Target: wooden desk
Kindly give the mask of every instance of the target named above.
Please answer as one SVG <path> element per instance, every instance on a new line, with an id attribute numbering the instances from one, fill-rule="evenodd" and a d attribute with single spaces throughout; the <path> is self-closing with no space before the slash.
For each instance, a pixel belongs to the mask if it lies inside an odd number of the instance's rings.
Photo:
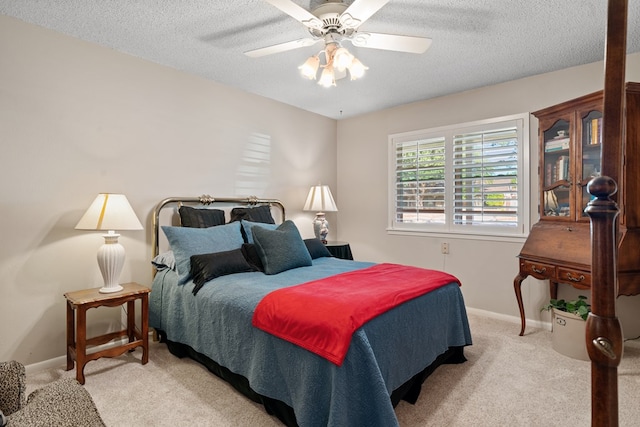
<path id="1" fill-rule="evenodd" d="M 142 360 L 143 365 L 148 362 L 148 296 L 151 289 L 136 283 L 127 283 L 122 285 L 124 289 L 114 293 L 99 293 L 99 288 L 95 288 L 64 293 L 67 300 L 67 370 L 73 369 L 75 361 L 77 371 L 76 378 L 81 384 L 85 384 L 84 369 L 87 362 L 103 357 L 116 357 L 141 346 L 143 351 Z M 127 329 L 102 335 L 87 339 L 86 334 L 86 313 L 88 309 L 102 306 L 113 307 L 122 305 L 127 302 Z M 87 354 L 87 346 L 94 346 L 104 344 L 120 337 L 128 337 L 128 342 L 124 344 Z M 141 299 L 141 326 L 140 331 L 136 330 L 135 317 L 135 303 L 137 299 Z"/>

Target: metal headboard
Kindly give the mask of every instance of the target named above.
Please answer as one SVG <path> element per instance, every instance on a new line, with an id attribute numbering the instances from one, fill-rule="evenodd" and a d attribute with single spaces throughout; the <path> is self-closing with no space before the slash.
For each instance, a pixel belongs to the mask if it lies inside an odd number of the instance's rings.
<path id="1" fill-rule="evenodd" d="M 223 197 L 219 198 L 208 195 L 202 195 L 198 197 L 172 197 L 164 199 L 156 205 L 153 211 L 152 217 L 153 235 L 152 234 L 153 259 L 159 254 L 159 219 L 161 210 L 165 208 L 169 205 L 175 204 L 179 206 L 184 203 L 192 204 L 211 205 L 217 203 L 230 204 L 240 206 L 249 206 L 264 205 L 275 206 L 281 210 L 282 218 L 283 222 L 285 219 L 285 209 L 283 204 L 277 199 L 261 199 L 254 196 L 243 198 L 233 198 Z"/>

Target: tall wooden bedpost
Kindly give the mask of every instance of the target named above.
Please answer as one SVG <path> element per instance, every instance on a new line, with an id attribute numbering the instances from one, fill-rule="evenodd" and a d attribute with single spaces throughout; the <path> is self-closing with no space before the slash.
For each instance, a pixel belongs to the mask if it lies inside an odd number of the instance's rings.
<path id="1" fill-rule="evenodd" d="M 586 210 L 591 219 L 592 282 L 591 293 L 592 312 L 587 319 L 586 342 L 588 353 L 591 360 L 592 394 L 592 426 L 618 426 L 618 393 L 617 370 L 622 357 L 623 339 L 620 323 L 616 315 L 617 279 L 618 216 L 619 212 L 613 197 L 617 189 L 616 181 L 621 179 L 622 161 L 622 152 L 613 147 L 623 147 L 623 135 L 627 18 L 627 0 L 608 0 L 608 6 L 605 51 L 605 71 L 603 125 L 603 144 L 608 148 L 602 151 L 602 176 L 594 179 L 589 183 L 588 191 L 597 198 L 589 203 Z"/>
<path id="2" fill-rule="evenodd" d="M 621 327 L 616 314 L 617 278 L 616 264 L 617 258 L 617 223 L 619 211 L 616 204 L 611 198 L 617 190 L 616 182 L 608 177 L 603 176 L 594 179 L 589 183 L 588 190 L 596 199 L 591 201 L 586 210 L 591 219 L 592 281 L 591 296 L 592 311 L 589 315 L 586 326 L 586 345 L 591 362 L 592 394 L 592 426 L 607 426 L 612 427 L 618 425 L 618 397 L 617 368 L 622 357 L 623 341 Z"/>

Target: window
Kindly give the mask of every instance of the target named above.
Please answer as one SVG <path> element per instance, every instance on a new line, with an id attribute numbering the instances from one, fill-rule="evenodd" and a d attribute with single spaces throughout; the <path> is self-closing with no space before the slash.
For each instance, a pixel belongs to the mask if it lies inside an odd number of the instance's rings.
<path id="1" fill-rule="evenodd" d="M 528 230 L 529 171 L 528 164 L 529 114 L 512 116 L 434 129 L 390 135 L 389 188 L 390 230 L 397 231 L 437 232 L 495 236 L 524 236 Z"/>

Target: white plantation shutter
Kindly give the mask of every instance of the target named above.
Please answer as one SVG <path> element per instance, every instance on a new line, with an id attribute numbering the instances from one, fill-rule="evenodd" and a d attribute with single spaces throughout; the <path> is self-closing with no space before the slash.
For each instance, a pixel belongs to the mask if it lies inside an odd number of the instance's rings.
<path id="1" fill-rule="evenodd" d="M 444 223 L 445 187 L 445 140 L 441 137 L 415 140 L 397 144 L 396 148 L 395 193 L 395 221 L 399 223 L 414 223 L 429 222 Z"/>
<path id="2" fill-rule="evenodd" d="M 510 126 L 501 129 L 455 134 L 453 138 L 453 222 L 457 225 L 473 225 L 490 224 L 516 228 L 518 224 L 518 139 L 516 126 Z"/>
<path id="3" fill-rule="evenodd" d="M 434 129 L 390 135 L 389 192 L 390 231 L 406 231 L 459 233 L 494 236 L 501 235 L 524 236 L 528 227 L 528 212 L 523 205 L 529 199 L 528 186 L 529 175 L 528 160 L 528 113 L 508 117 Z"/>

